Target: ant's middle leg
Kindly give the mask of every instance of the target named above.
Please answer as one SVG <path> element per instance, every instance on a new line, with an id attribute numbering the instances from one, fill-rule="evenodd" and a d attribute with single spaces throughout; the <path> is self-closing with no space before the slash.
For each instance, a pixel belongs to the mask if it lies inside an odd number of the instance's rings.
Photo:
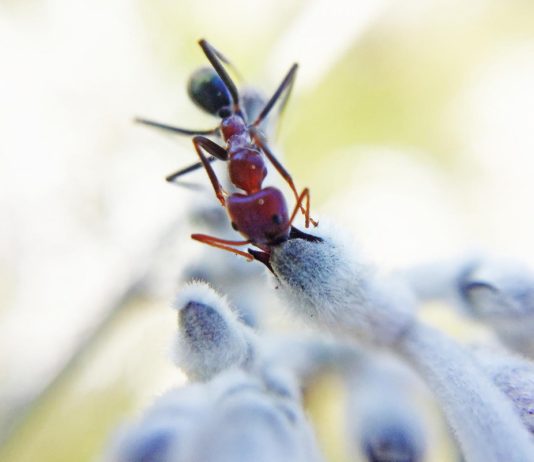
<path id="1" fill-rule="evenodd" d="M 209 158 L 204 154 L 203 149 L 215 158 L 226 161 L 228 158 L 228 154 L 226 150 L 211 140 L 202 136 L 197 136 L 193 138 L 193 144 L 202 164 L 204 167 L 208 175 L 214 189 L 216 195 L 223 207 L 226 203 L 225 198 L 225 194 L 215 172 L 211 166 Z"/>

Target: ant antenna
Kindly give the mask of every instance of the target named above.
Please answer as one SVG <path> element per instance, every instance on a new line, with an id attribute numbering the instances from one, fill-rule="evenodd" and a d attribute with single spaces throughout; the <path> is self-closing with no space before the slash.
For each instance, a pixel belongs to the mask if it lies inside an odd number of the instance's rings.
<path id="1" fill-rule="evenodd" d="M 231 65 L 229 61 L 223 55 L 204 39 L 200 39 L 198 43 L 204 52 L 206 56 L 221 79 L 228 89 L 232 98 L 234 105 L 234 112 L 240 112 L 239 103 L 239 94 L 235 84 L 225 69 L 223 64 Z"/>

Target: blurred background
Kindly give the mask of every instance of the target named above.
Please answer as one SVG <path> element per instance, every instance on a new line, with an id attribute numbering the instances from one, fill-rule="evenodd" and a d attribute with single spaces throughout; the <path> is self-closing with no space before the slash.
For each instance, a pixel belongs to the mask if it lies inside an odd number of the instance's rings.
<path id="1" fill-rule="evenodd" d="M 111 431 L 124 419 L 139 412 L 157 394 L 185 380 L 166 357 L 176 320 L 168 305 L 181 283 L 185 264 L 220 251 L 190 241 L 189 234 L 196 229 L 187 218 L 193 204 L 215 201 L 203 171 L 188 178 L 198 189 L 177 188 L 162 181 L 165 175 L 195 160 L 189 139 L 166 135 L 132 123 L 137 115 L 184 127 L 213 128 L 218 121 L 200 112 L 187 98 L 186 85 L 190 72 L 207 62 L 196 42 L 203 36 L 230 58 L 248 83 L 269 95 L 295 60 L 301 65 L 292 97 L 272 142 L 300 188 L 310 186 L 314 216 L 338 222 L 356 237 L 365 253 L 382 268 L 393 269 L 481 250 L 534 262 L 534 216 L 532 209 L 534 162 L 534 3 L 526 0 L 413 0 L 396 3 L 384 0 L 248 0 L 228 0 L 220 5 L 205 0 L 114 0 L 87 2 L 76 0 L 4 0 L 0 5 L 0 217 L 0 461 L 81 461 L 97 459 Z M 330 460 L 346 460 L 340 450 L 329 448 Z M 428 460 L 451 460 L 437 450 Z"/>

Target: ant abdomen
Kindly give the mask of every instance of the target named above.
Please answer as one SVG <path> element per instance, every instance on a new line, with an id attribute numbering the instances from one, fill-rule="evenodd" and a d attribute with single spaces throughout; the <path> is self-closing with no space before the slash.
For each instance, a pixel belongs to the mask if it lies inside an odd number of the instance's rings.
<path id="1" fill-rule="evenodd" d="M 203 67 L 194 72 L 191 76 L 188 83 L 188 93 L 190 97 L 196 105 L 205 111 L 217 117 L 220 111 L 231 106 L 232 102 L 231 96 L 227 87 L 215 70 L 211 68 Z"/>

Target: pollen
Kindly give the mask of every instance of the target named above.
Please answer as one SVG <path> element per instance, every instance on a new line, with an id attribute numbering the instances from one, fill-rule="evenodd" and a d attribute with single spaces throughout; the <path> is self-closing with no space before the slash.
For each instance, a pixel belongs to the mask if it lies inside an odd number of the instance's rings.
<path id="1" fill-rule="evenodd" d="M 259 199 L 258 202 L 259 205 L 264 205 L 265 202 L 264 199 Z"/>

